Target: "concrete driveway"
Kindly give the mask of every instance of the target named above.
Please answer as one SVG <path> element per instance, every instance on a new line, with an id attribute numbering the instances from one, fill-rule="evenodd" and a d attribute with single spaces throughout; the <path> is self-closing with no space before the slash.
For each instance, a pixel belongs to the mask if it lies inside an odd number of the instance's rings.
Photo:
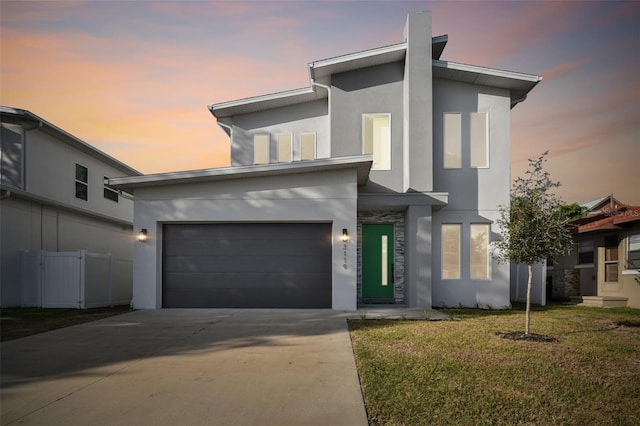
<path id="1" fill-rule="evenodd" d="M 344 314 L 328 310 L 202 310 L 139 311 L 3 343 L 1 357 L 1 424 L 96 425 L 366 425 L 367 421 Z"/>

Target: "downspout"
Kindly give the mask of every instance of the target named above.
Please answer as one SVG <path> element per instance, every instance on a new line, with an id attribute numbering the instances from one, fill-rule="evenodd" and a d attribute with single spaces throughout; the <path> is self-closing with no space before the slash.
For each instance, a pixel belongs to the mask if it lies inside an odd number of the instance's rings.
<path id="1" fill-rule="evenodd" d="M 329 157 L 331 157 L 332 143 L 332 136 L 331 113 L 331 103 L 332 99 L 331 94 L 331 86 L 319 83 L 312 77 L 310 79 L 311 85 L 315 91 L 315 86 L 323 88 L 327 90 L 328 96 L 328 116 L 329 124 L 328 128 L 329 132 Z"/>

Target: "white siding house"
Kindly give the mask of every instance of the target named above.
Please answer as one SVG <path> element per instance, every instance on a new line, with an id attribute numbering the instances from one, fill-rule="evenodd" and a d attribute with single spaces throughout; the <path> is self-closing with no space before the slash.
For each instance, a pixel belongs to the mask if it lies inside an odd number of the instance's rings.
<path id="1" fill-rule="evenodd" d="M 83 250 L 101 255 L 111 254 L 112 304 L 129 304 L 132 292 L 132 241 L 133 201 L 118 190 L 105 186 L 105 178 L 136 175 L 141 173 L 85 143 L 61 129 L 28 111 L 0 106 L 1 130 L 0 233 L 1 249 L 1 285 L 0 302 L 3 307 L 33 304 L 24 300 L 23 284 L 25 277 L 21 257 L 24 251 L 66 252 Z"/>
<path id="2" fill-rule="evenodd" d="M 495 224 L 499 205 L 509 203 L 510 167 L 510 112 L 542 78 L 538 76 L 460 64 L 440 59 L 448 36 L 432 37 L 430 12 L 409 14 L 403 40 L 396 44 L 309 63 L 309 88 L 214 104 L 208 108 L 231 139 L 231 168 L 110 179 L 109 184 L 135 194 L 134 230 L 148 230 L 149 240 L 137 243 L 134 252 L 134 307 L 139 308 L 186 307 L 321 307 L 353 311 L 361 303 L 395 303 L 412 307 L 455 306 L 509 307 L 509 265 L 499 265 L 489 257 L 489 243 L 499 236 Z M 299 225 L 324 223 L 320 238 Z M 329 251 L 313 244 L 318 238 L 329 243 Z M 316 279 L 323 273 L 327 283 Z"/>

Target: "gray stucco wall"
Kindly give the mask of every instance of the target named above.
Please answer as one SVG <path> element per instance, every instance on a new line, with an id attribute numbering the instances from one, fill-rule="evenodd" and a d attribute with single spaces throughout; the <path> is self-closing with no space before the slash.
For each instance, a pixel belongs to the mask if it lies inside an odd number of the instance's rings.
<path id="1" fill-rule="evenodd" d="M 362 113 L 391 113 L 391 171 L 371 171 L 367 191 L 372 192 L 383 190 L 403 191 L 403 149 L 402 145 L 403 131 L 403 86 L 404 70 L 401 61 L 388 64 L 332 75 L 331 110 L 332 125 L 331 129 L 332 157 L 338 157 L 362 154 Z"/>
<path id="2" fill-rule="evenodd" d="M 509 204 L 510 176 L 510 102 L 508 90 L 434 79 L 434 191 L 449 192 L 449 204 L 433 213 L 433 306 L 474 306 L 499 308 L 510 306 L 509 293 L 509 265 L 491 261 L 491 280 L 470 280 L 470 225 L 477 223 L 492 223 L 490 241 L 497 239 L 500 231 L 494 223 L 499 216 L 499 206 Z M 461 257 L 461 280 L 441 280 L 441 227 L 442 223 L 458 223 L 462 225 Z M 460 112 L 462 117 L 462 167 L 458 169 L 443 169 L 443 116 L 445 112 Z M 489 168 L 470 168 L 470 112 L 487 112 L 489 117 Z"/>
<path id="3" fill-rule="evenodd" d="M 133 303 L 135 308 L 146 309 L 162 308 L 162 225 L 170 223 L 253 222 L 307 222 L 332 223 L 333 228 L 332 267 L 332 308 L 340 310 L 356 310 L 356 245 L 354 239 L 345 245 L 341 240 L 341 232 L 344 227 L 353 235 L 356 229 L 357 177 L 355 168 L 271 176 L 248 177 L 212 182 L 205 182 L 169 185 L 137 189 L 135 193 L 135 229 L 145 228 L 149 230 L 149 240 L 144 243 L 137 243 L 134 248 L 134 288 Z"/>
<path id="4" fill-rule="evenodd" d="M 231 140 L 231 164 L 234 166 L 254 164 L 253 135 L 259 133 L 270 133 L 271 162 L 275 162 L 277 158 L 275 138 L 277 134 L 293 133 L 294 159 L 299 158 L 299 137 L 300 133 L 316 132 L 316 142 L 317 158 L 329 158 L 331 154 L 331 149 L 329 145 L 329 129 L 327 99 L 322 99 L 316 101 L 249 114 L 244 114 L 233 117 L 233 122 Z"/>

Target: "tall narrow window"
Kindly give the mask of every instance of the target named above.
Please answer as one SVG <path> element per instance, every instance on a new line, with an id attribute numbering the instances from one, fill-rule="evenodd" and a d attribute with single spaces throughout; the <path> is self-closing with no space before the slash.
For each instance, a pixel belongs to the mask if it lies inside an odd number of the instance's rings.
<path id="1" fill-rule="evenodd" d="M 470 245 L 470 264 L 471 262 L 470 279 L 485 280 L 490 278 L 489 234 L 490 230 L 490 225 L 486 224 L 472 224 L 470 227 Z"/>
<path id="2" fill-rule="evenodd" d="M 618 282 L 618 240 L 617 236 L 611 236 L 609 237 L 605 237 L 605 282 Z"/>
<path id="3" fill-rule="evenodd" d="M 442 279 L 460 279 L 460 257 L 460 250 L 461 228 L 461 224 L 442 224 Z"/>
<path id="4" fill-rule="evenodd" d="M 104 186 L 103 193 L 104 198 L 108 199 L 112 201 L 117 202 L 119 201 L 119 194 L 117 190 L 113 189 L 105 184 Z M 105 176 L 104 178 L 105 182 L 109 179 Z"/>
<path id="5" fill-rule="evenodd" d="M 461 168 L 461 113 L 445 113 L 444 116 L 444 168 Z"/>
<path id="6" fill-rule="evenodd" d="M 471 160 L 471 167 L 480 168 L 489 168 L 489 138 L 488 113 L 484 112 L 472 112 L 470 118 L 470 130 Z"/>
<path id="7" fill-rule="evenodd" d="M 578 244 L 578 264 L 594 264 L 594 242 L 591 240 L 587 240 L 585 241 L 580 241 Z"/>
<path id="8" fill-rule="evenodd" d="M 391 170 L 391 118 L 390 114 L 363 114 L 363 154 L 373 154 L 373 159 L 372 170 Z"/>
<path id="9" fill-rule="evenodd" d="M 628 239 L 627 262 L 626 269 L 640 270 L 640 233 L 636 234 L 631 234 Z"/>
<path id="10" fill-rule="evenodd" d="M 277 137 L 277 154 L 278 162 L 291 162 L 293 157 L 292 144 L 292 134 L 278 134 Z"/>
<path id="11" fill-rule="evenodd" d="M 270 159 L 269 138 L 269 134 L 255 134 L 254 137 L 254 164 L 268 164 Z"/>
<path id="12" fill-rule="evenodd" d="M 300 136 L 300 160 L 312 160 L 316 158 L 316 133 L 301 133 Z"/>
<path id="13" fill-rule="evenodd" d="M 88 169 L 81 165 L 75 163 L 75 197 L 84 200 L 88 200 Z"/>

